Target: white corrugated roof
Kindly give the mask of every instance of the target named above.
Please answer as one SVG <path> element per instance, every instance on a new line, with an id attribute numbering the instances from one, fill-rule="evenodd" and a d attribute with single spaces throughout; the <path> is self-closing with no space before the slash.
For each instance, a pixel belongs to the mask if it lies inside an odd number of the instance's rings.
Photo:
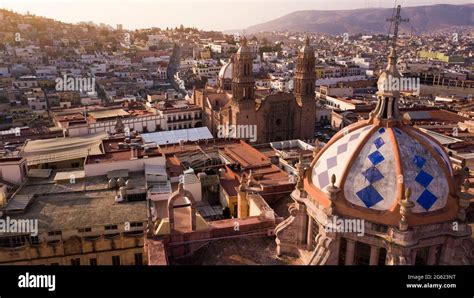
<path id="1" fill-rule="evenodd" d="M 185 129 L 177 130 L 165 131 L 143 134 L 141 135 L 146 143 L 155 143 L 159 145 L 172 144 L 179 144 L 181 140 L 186 141 L 194 141 L 201 140 L 210 139 L 214 138 L 207 127 L 200 127 L 198 128 Z"/>
<path id="2" fill-rule="evenodd" d="M 107 139 L 107 133 L 98 133 L 78 137 L 56 138 L 49 139 L 28 141 L 21 152 L 21 156 L 26 158 L 29 166 L 43 163 L 48 163 L 79 158 L 83 158 L 89 155 L 102 154 L 101 146 L 102 140 Z"/>

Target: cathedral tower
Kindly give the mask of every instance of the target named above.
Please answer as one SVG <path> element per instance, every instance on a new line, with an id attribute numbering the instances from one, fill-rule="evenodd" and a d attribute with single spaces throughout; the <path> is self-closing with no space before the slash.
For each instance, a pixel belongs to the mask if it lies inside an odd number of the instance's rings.
<path id="1" fill-rule="evenodd" d="M 247 43 L 247 40 L 244 36 L 241 46 L 233 58 L 232 81 L 232 90 L 233 100 L 238 102 L 249 99 L 252 100 L 255 98 L 255 81 L 253 75 L 252 69 L 253 65 L 253 55 L 251 50 Z"/>
<path id="2" fill-rule="evenodd" d="M 299 137 L 305 139 L 312 139 L 314 136 L 316 116 L 315 87 L 316 76 L 315 73 L 315 61 L 314 50 L 310 45 L 308 36 L 304 45 L 300 50 L 296 62 L 296 67 L 294 79 L 294 93 L 297 103 L 300 108 L 299 123 Z"/>
<path id="3" fill-rule="evenodd" d="M 294 94 L 297 99 L 300 106 L 304 100 L 309 100 L 314 103 L 315 95 L 315 82 L 316 78 L 315 71 L 315 59 L 314 52 L 313 48 L 309 45 L 309 39 L 307 36 L 305 44 L 300 50 L 296 62 L 296 67 L 294 81 Z"/>

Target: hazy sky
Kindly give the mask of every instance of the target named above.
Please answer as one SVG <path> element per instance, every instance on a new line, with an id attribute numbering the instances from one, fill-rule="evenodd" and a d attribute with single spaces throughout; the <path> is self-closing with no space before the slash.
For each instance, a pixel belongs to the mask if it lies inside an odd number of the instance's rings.
<path id="1" fill-rule="evenodd" d="M 153 27 L 173 27 L 181 25 L 192 26 L 202 29 L 224 30 L 233 29 L 242 29 L 246 27 L 273 19 L 294 11 L 311 9 L 322 10 L 351 9 L 368 7 L 393 7 L 396 0 L 0 0 L 0 7 L 10 9 L 22 13 L 29 12 L 33 14 L 49 17 L 58 20 L 74 23 L 82 21 L 92 21 L 96 23 L 104 23 L 112 25 L 123 24 L 125 28 L 130 29 Z M 443 3 L 456 4 L 470 3 L 470 0 L 398 0 L 397 4 L 404 6 L 411 6 L 437 4 Z"/>

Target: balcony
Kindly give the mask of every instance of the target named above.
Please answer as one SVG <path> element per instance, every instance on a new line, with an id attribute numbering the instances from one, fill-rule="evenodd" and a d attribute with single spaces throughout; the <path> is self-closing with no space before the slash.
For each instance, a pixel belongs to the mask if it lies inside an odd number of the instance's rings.
<path id="1" fill-rule="evenodd" d="M 183 122 L 192 121 L 193 119 L 192 117 L 189 117 L 185 118 L 181 118 L 169 119 L 168 118 L 167 123 L 176 123 Z"/>

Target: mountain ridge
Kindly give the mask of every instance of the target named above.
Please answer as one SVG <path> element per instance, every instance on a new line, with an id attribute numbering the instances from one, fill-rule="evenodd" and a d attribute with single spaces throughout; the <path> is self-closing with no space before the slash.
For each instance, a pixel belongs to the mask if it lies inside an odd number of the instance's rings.
<path id="1" fill-rule="evenodd" d="M 247 27 L 245 31 L 249 33 L 256 33 L 262 31 L 274 31 L 311 32 L 331 34 L 341 34 L 346 32 L 351 34 L 360 33 L 388 33 L 389 24 L 385 19 L 392 17 L 393 12 L 393 8 L 360 8 L 351 10 L 303 10 L 295 11 L 281 17 L 259 24 Z M 474 26 L 474 4 L 463 4 L 459 5 L 445 4 L 406 7 L 402 7 L 402 17 L 411 19 L 407 26 L 405 23 L 400 26 L 402 31 L 409 31 L 413 28 L 417 33 L 431 33 L 443 29 L 455 27 Z"/>

